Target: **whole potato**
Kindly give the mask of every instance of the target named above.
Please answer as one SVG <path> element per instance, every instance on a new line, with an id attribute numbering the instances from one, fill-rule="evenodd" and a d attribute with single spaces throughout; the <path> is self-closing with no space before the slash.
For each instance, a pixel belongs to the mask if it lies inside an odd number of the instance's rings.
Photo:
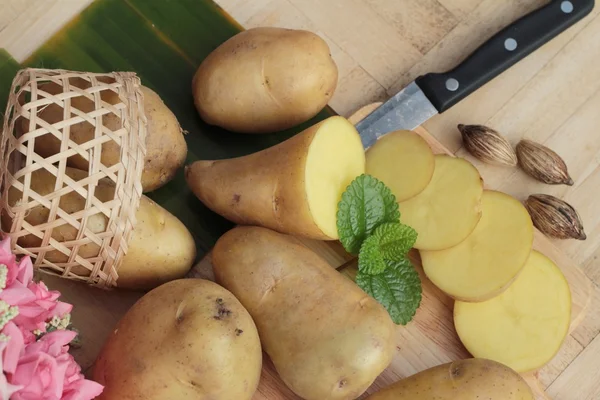
<path id="1" fill-rule="evenodd" d="M 203 120 L 209 124 L 219 126 L 231 131 L 246 133 L 262 133 L 280 131 L 297 125 L 310 119 L 326 106 L 337 86 L 338 72 L 337 67 L 331 56 L 327 43 L 317 35 L 309 31 L 267 27 L 258 27 L 241 32 L 226 41 L 206 57 L 198 68 L 193 80 L 193 91 L 196 107 Z"/>
<path id="2" fill-rule="evenodd" d="M 128 252 L 123 258 L 118 269 L 117 287 L 132 289 L 149 289 L 171 280 L 184 277 L 195 261 L 196 249 L 194 240 L 184 224 L 166 210 L 143 195 L 136 216 L 136 225 L 128 245 Z M 54 192 L 56 177 L 46 170 L 41 169 L 33 172 L 30 187 L 37 193 L 44 196 Z M 13 207 L 24 201 L 22 192 L 13 186 L 8 191 L 8 210 L 2 211 L 2 229 L 9 232 L 13 221 L 10 213 Z M 61 197 L 59 207 L 70 215 L 83 210 L 87 200 L 75 191 Z M 52 230 L 52 238 L 61 242 L 75 241 L 79 230 L 69 224 L 64 224 Z M 25 221 L 34 226 L 45 224 L 48 220 L 50 210 L 39 204 L 28 212 Z M 87 226 L 94 233 L 105 232 L 109 218 L 100 212 L 88 217 Z M 95 188 L 95 196 L 104 202 L 113 200 L 115 187 L 108 183 L 102 182 Z M 94 243 L 88 243 L 79 247 L 79 256 L 86 258 L 99 256 L 99 246 Z M 18 245 L 25 247 L 38 247 L 41 243 L 41 239 L 31 234 L 18 238 Z M 57 249 L 44 254 L 49 262 L 66 262 L 69 258 Z M 78 181 L 87 177 L 87 172 L 72 168 L 66 168 L 66 174 L 74 180 Z M 90 274 L 88 270 L 81 266 L 74 266 L 71 271 L 80 275 Z"/>
<path id="3" fill-rule="evenodd" d="M 140 87 L 144 100 L 144 108 L 147 119 L 146 134 L 146 153 L 141 181 L 144 192 L 152 191 L 162 186 L 172 179 L 179 168 L 183 166 L 187 155 L 187 145 L 177 118 L 164 103 L 158 94 L 144 86 Z M 61 141 L 51 133 L 35 138 L 35 152 L 46 158 L 58 153 L 61 147 Z M 94 125 L 84 121 L 70 126 L 69 139 L 78 144 L 86 143 L 94 138 Z M 117 164 L 120 160 L 120 147 L 116 142 L 111 140 L 102 145 L 101 162 L 108 167 Z M 63 120 L 63 108 L 54 103 L 42 108 L 38 113 L 36 117 L 50 124 L 56 123 Z M 72 99 L 70 106 L 84 112 L 90 112 L 94 110 L 95 106 L 92 100 L 80 96 Z M 102 117 L 103 125 L 114 131 L 120 128 L 121 120 L 117 115 L 110 113 Z M 68 159 L 68 166 L 87 171 L 89 163 L 82 156 L 76 155 Z M 118 94 L 110 90 L 101 91 L 101 99 L 105 102 L 112 105 L 120 103 Z M 42 89 L 52 94 L 57 94 L 63 91 L 62 87 L 54 83 L 47 83 L 42 85 Z M 92 84 L 80 78 L 73 78 L 71 83 L 82 89 L 89 88 Z M 29 131 L 29 120 L 22 119 L 22 131 Z"/>
<path id="4" fill-rule="evenodd" d="M 531 389 L 520 375 L 505 365 L 487 359 L 465 359 L 441 365 L 421 372 L 399 381 L 370 396 L 366 400 L 484 400 L 534 400 Z"/>
<path id="5" fill-rule="evenodd" d="M 349 400 L 358 398 L 391 362 L 395 349 L 395 326 L 384 308 L 349 279 L 343 276 L 316 254 L 290 236 L 260 227 L 236 227 L 223 235 L 217 242 L 213 250 L 213 263 L 216 280 L 233 293 L 250 313 L 256 323 L 263 347 L 284 383 L 299 396 L 307 400 Z"/>
<path id="6" fill-rule="evenodd" d="M 247 400 L 252 397 L 259 383 L 262 363 L 262 352 L 256 327 L 249 314 L 235 297 L 225 289 L 212 282 L 199 279 L 183 279 L 167 283 L 147 293 L 127 312 L 105 344 L 95 364 L 93 378 L 105 387 L 100 400 Z"/>

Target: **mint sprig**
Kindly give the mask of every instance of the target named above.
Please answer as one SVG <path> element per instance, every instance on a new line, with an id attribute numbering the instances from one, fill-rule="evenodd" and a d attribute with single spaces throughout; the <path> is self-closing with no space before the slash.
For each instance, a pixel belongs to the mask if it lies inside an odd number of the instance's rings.
<path id="1" fill-rule="evenodd" d="M 422 291 L 421 282 L 419 276 L 411 262 L 406 258 L 401 261 L 387 261 L 387 267 L 382 274 L 372 275 L 359 270 L 356 279 L 357 285 L 374 298 L 385 307 L 394 323 L 405 325 L 412 320 L 420 304 L 422 296 Z"/>
<path id="2" fill-rule="evenodd" d="M 344 193 L 338 206 L 337 219 L 337 228 L 341 243 L 350 254 L 358 254 L 363 242 L 379 224 L 386 222 L 399 222 L 400 215 L 395 197 L 389 188 L 372 176 L 363 174 L 354 179 Z"/>
<path id="3" fill-rule="evenodd" d="M 417 233 L 413 228 L 400 223 L 400 214 L 396 200 L 390 189 L 382 182 L 371 176 L 363 174 L 355 179 L 346 189 L 338 206 L 337 221 L 338 233 L 342 244 L 349 253 L 358 254 L 358 273 L 356 277 L 356 284 L 385 307 L 394 323 L 404 325 L 411 321 L 420 305 L 422 290 L 419 275 L 407 256 L 408 251 L 412 248 L 417 238 Z"/>

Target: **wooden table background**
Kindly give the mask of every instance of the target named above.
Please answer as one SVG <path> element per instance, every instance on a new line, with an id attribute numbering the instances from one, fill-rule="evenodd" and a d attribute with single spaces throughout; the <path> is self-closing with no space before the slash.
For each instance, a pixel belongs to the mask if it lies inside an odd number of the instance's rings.
<path id="1" fill-rule="evenodd" d="M 557 151 L 565 159 L 575 183 L 572 187 L 543 185 L 529 178 L 517 169 L 505 168 L 502 174 L 494 174 L 498 188 L 520 199 L 534 193 L 550 193 L 565 199 L 580 212 L 588 237 L 586 241 L 555 241 L 556 245 L 574 260 L 594 282 L 595 287 L 586 318 L 564 344 L 566 350 L 540 378 L 550 397 L 559 400 L 599 400 L 600 396 L 600 271 L 598 263 L 600 252 L 600 134 L 600 8 L 597 6 L 590 16 L 444 114 L 433 118 L 424 125 L 437 139 L 454 152 L 473 161 L 485 177 L 487 168 L 499 168 L 482 165 L 463 152 L 456 125 L 478 123 L 489 125 L 506 135 L 514 144 L 524 137 L 543 143 Z M 316 32 L 328 42 L 339 69 L 338 88 L 330 104 L 338 113 L 348 116 L 365 104 L 387 98 L 421 73 L 442 71 L 453 66 L 487 38 L 510 22 L 548 1 L 537 0 L 216 0 L 220 5 L 245 27 L 272 26 L 306 29 Z M 19 61 L 23 60 L 47 38 L 85 7 L 92 0 L 0 0 L 0 48 L 4 48 Z"/>

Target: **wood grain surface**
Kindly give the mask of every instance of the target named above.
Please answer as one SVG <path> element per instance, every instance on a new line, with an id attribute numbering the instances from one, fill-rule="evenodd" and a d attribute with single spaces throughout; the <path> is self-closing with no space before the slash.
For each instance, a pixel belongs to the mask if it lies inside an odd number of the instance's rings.
<path id="1" fill-rule="evenodd" d="M 600 19 L 598 5 L 589 16 L 447 112 L 428 121 L 424 127 L 452 152 L 470 159 L 480 170 L 490 185 L 522 199 L 533 193 L 549 193 L 561 197 L 573 205 L 581 214 L 588 237 L 586 241 L 554 241 L 554 245 L 571 258 L 593 282 L 591 302 L 586 315 L 565 343 L 560 355 L 540 375 L 540 383 L 550 397 L 560 400 L 595 400 L 600 398 L 600 288 L 600 265 L 600 210 L 596 199 L 600 193 L 600 142 L 597 138 L 600 121 Z M 308 29 L 321 35 L 329 44 L 340 73 L 337 91 L 330 104 L 338 113 L 348 116 L 364 105 L 386 98 L 420 74 L 432 71 L 440 71 L 453 66 L 487 38 L 511 21 L 544 4 L 546 0 L 216 0 L 220 5 L 245 27 L 262 26 L 277 26 Z M 575 183 L 572 187 L 543 185 L 526 176 L 518 169 L 500 169 L 480 164 L 463 151 L 457 127 L 458 123 L 482 123 L 499 130 L 515 144 L 522 138 L 534 139 L 551 147 L 565 159 Z M 0 48 L 6 48 L 19 62 L 92 0 L 0 0 Z M 109 297 L 98 294 L 98 306 L 109 301 Z M 106 309 L 107 318 L 117 319 L 118 312 Z M 99 330 L 111 329 L 104 323 L 95 322 Z M 83 319 L 89 309 L 75 309 Z M 129 305 L 124 301 L 113 306 L 124 309 Z"/>

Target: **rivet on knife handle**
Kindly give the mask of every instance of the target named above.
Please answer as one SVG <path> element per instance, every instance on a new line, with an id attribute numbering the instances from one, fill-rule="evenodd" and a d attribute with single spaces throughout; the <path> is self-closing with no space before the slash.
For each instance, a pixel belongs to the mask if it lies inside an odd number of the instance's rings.
<path id="1" fill-rule="evenodd" d="M 486 42 L 453 70 L 443 73 L 430 73 L 420 77 L 415 81 L 440 114 L 448 109 L 525 57 L 589 14 L 594 7 L 594 0 L 553 0 L 548 4 L 523 17 L 502 30 Z"/>

